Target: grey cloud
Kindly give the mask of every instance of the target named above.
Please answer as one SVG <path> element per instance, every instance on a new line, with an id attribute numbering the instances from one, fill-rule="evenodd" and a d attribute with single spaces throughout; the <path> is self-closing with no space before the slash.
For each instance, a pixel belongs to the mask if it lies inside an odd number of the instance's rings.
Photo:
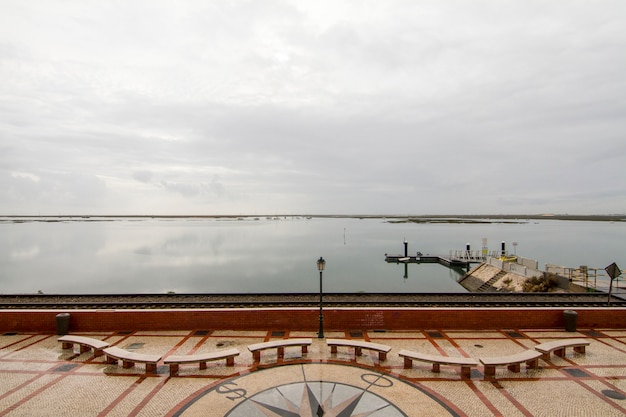
<path id="1" fill-rule="evenodd" d="M 626 7 L 620 0 L 572 1 L 565 9 L 559 1 L 453 2 L 352 2 L 176 2 L 132 2 L 121 8 L 111 2 L 57 5 L 37 1 L 5 4 L 0 19 L 0 76 L 5 81 L 0 88 L 0 203 L 9 210 L 30 210 L 44 202 L 58 213 L 80 208 L 97 210 L 153 212 L 157 210 L 244 212 L 252 207 L 274 211 L 397 212 L 507 211 L 511 210 L 623 212 L 623 143 L 626 85 L 625 29 Z"/>
<path id="2" fill-rule="evenodd" d="M 146 183 L 150 182 L 153 176 L 153 173 L 149 171 L 135 171 L 133 174 L 133 178 L 137 180 L 138 181 Z"/>
<path id="3" fill-rule="evenodd" d="M 32 207 L 28 210 L 47 210 L 57 207 L 63 207 L 69 212 L 80 212 L 84 210 L 92 211 L 103 206 L 107 196 L 107 188 L 105 182 L 93 175 L 77 173 L 59 173 L 37 172 L 35 173 L 18 173 L 0 176 L 2 187 L 0 194 L 0 204 L 9 210 L 13 209 L 17 211 Z"/>
<path id="4" fill-rule="evenodd" d="M 161 186 L 170 191 L 176 192 L 181 194 L 186 197 L 194 197 L 200 193 L 202 186 L 197 184 L 191 184 L 179 183 L 168 181 L 162 181 L 160 184 Z"/>
<path id="5" fill-rule="evenodd" d="M 213 179 L 211 182 L 185 183 L 165 180 L 160 182 L 158 185 L 169 191 L 177 193 L 189 198 L 195 197 L 210 198 L 217 198 L 222 197 L 225 193 L 225 188 L 217 179 Z"/>

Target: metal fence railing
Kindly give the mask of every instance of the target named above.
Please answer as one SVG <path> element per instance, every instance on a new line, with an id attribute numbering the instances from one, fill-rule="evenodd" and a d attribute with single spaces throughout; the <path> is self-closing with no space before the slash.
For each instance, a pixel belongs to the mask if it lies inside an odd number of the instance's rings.
<path id="1" fill-rule="evenodd" d="M 608 292 L 611 284 L 611 279 L 604 268 L 590 268 L 586 266 L 581 266 L 577 268 L 572 268 L 548 264 L 546 266 L 546 272 L 555 274 L 567 278 L 570 282 L 589 289 L 599 291 Z M 614 279 L 612 293 L 626 293 L 626 284 L 621 276 Z"/>

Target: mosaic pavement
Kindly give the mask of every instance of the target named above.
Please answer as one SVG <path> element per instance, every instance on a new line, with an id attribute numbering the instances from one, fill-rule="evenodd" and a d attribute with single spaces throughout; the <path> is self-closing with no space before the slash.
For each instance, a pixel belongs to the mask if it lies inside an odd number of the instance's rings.
<path id="1" fill-rule="evenodd" d="M 131 351 L 167 356 L 206 352 L 235 347 L 240 351 L 233 367 L 225 366 L 225 361 L 209 362 L 206 369 L 200 370 L 197 365 L 181 365 L 178 376 L 170 377 L 168 366 L 158 366 L 156 374 L 145 374 L 141 363 L 130 369 L 106 363 L 103 356 L 94 358 L 92 352 L 80 353 L 77 347 L 64 350 L 54 334 L 6 333 L 0 336 L 0 416 L 144 416 L 317 417 L 484 416 L 626 416 L 626 330 L 582 329 L 578 331 L 509 329 L 500 331 L 415 331 L 327 332 L 326 337 L 358 339 L 389 345 L 392 349 L 385 361 L 380 362 L 376 353 L 364 350 L 362 356 L 355 357 L 351 349 L 339 348 L 338 354 L 331 354 L 329 347 L 312 332 L 285 332 L 270 329 L 266 331 L 212 331 L 80 333 L 80 335 L 105 340 L 111 344 Z M 495 379 L 485 379 L 482 366 L 475 367 L 470 378 L 461 378 L 459 367 L 441 366 L 441 373 L 432 373 L 430 363 L 413 362 L 413 369 L 405 369 L 397 352 L 406 349 L 441 355 L 474 357 L 501 356 L 523 351 L 543 342 L 572 337 L 587 339 L 590 343 L 584 355 L 568 349 L 564 358 L 552 355 L 549 360 L 539 360 L 539 369 L 522 369 L 519 374 L 498 366 Z M 311 336 L 313 343 L 304 355 L 299 348 L 286 348 L 284 358 L 278 358 L 275 350 L 263 351 L 260 362 L 255 363 L 246 345 L 277 339 Z"/>

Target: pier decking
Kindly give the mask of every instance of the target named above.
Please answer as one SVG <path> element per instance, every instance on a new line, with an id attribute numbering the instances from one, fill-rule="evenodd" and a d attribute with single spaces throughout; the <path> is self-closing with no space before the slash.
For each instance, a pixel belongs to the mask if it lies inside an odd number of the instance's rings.
<path id="1" fill-rule="evenodd" d="M 471 263 L 482 263 L 485 259 L 485 255 L 480 252 L 471 252 L 468 244 L 466 250 L 458 251 L 451 250 L 449 256 L 425 254 L 425 255 L 418 250 L 414 256 L 409 255 L 408 248 L 408 243 L 405 239 L 404 244 L 404 255 L 393 255 L 385 254 L 385 260 L 389 263 L 437 263 L 452 268 L 463 268 L 468 269 Z"/>
<path id="2" fill-rule="evenodd" d="M 385 254 L 385 261 L 389 263 L 437 263 L 449 267 L 468 268 L 472 261 L 467 260 L 457 259 L 436 255 L 409 256 L 401 255 L 391 255 Z M 473 261 L 476 263 L 480 261 Z"/>

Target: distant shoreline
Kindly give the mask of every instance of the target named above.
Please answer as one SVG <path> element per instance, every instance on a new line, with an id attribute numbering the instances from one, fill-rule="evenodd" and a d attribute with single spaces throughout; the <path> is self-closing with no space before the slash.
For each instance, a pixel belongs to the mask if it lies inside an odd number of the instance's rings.
<path id="1" fill-rule="evenodd" d="M 626 214 L 582 215 L 556 214 L 535 214 L 531 215 L 525 214 L 459 215 L 369 215 L 350 214 L 346 215 L 338 214 L 276 214 L 274 215 L 8 215 L 0 216 L 0 223 L 2 218 L 8 219 L 12 221 L 23 219 L 30 221 L 95 221 L 99 219 L 111 220 L 116 219 L 231 219 L 235 220 L 256 219 L 288 219 L 301 218 L 305 219 L 314 218 L 343 218 L 366 219 L 385 219 L 392 223 L 491 223 L 495 220 L 514 222 L 533 220 L 595 221 L 610 222 L 626 222 Z"/>

